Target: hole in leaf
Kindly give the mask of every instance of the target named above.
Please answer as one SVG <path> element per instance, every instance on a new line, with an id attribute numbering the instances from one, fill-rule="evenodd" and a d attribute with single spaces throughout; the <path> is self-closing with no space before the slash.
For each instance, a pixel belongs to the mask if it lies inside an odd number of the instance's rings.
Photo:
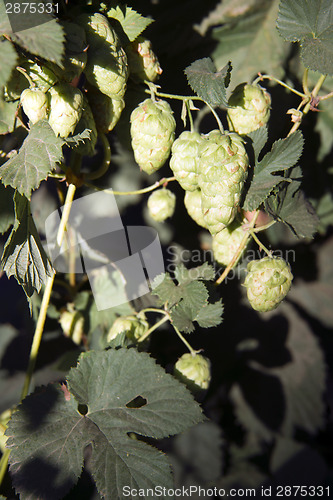
<path id="1" fill-rule="evenodd" d="M 126 405 L 127 408 L 140 408 L 146 405 L 147 404 L 147 400 L 144 398 L 140 396 L 138 396 L 132 400 L 128 403 Z"/>
<path id="2" fill-rule="evenodd" d="M 88 410 L 88 406 L 84 404 L 79 404 L 78 407 L 78 411 L 81 415 L 85 416 L 87 414 Z"/>

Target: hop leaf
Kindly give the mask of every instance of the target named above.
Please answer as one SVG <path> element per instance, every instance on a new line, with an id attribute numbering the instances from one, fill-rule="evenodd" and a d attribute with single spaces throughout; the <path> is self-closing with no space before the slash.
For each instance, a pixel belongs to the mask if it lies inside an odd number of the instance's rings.
<path id="1" fill-rule="evenodd" d="M 244 284 L 247 289 L 247 295 L 251 305 L 256 310 L 262 312 L 270 311 L 276 308 L 285 297 L 290 289 L 293 277 L 288 263 L 283 258 L 274 258 L 266 257 L 262 259 L 251 261 L 247 267 L 247 275 Z"/>
<path id="2" fill-rule="evenodd" d="M 157 80 L 162 73 L 162 69 L 159 64 L 157 57 L 153 51 L 151 41 L 143 37 L 139 37 L 128 46 L 126 50 L 131 78 L 136 82 L 141 82 L 147 80 L 153 82 Z"/>
<path id="3" fill-rule="evenodd" d="M 22 93 L 20 99 L 21 104 L 25 114 L 26 114 L 32 124 L 34 124 L 38 121 L 42 119 L 47 119 L 48 115 L 49 109 L 48 110 L 49 100 L 47 94 L 38 89 L 25 89 Z"/>
<path id="4" fill-rule="evenodd" d="M 161 222 L 172 216 L 175 210 L 176 200 L 176 196 L 168 189 L 163 188 L 153 192 L 148 199 L 148 204 L 147 204 L 150 216 L 156 221 Z"/>
<path id="5" fill-rule="evenodd" d="M 225 266 L 228 266 L 238 249 L 245 234 L 243 227 L 238 221 L 233 221 L 230 225 L 218 233 L 213 237 L 212 248 L 214 257 L 216 261 Z M 244 248 L 232 267 L 235 267 L 244 253 L 245 247 Z"/>
<path id="6" fill-rule="evenodd" d="M 163 100 L 159 100 L 155 102 L 151 99 L 146 99 L 132 112 L 130 120 L 131 122 L 131 129 L 132 145 L 136 162 L 138 163 L 142 170 L 149 174 L 153 173 L 163 166 L 169 155 L 174 138 L 176 125 L 171 108 L 167 102 Z"/>
<path id="7" fill-rule="evenodd" d="M 85 70 L 85 74 L 89 82 L 100 90 L 104 94 L 112 98 L 122 99 L 125 93 L 128 74 L 127 56 L 114 29 L 110 25 L 106 17 L 99 13 L 86 15 L 86 14 L 79 16 L 78 21 L 86 31 L 87 42 L 89 46 L 88 53 L 88 58 Z"/>
<path id="8" fill-rule="evenodd" d="M 171 149 L 172 155 L 170 161 L 170 166 L 177 180 L 183 189 L 189 191 L 194 191 L 198 189 L 198 178 L 199 156 L 200 148 L 204 141 L 201 135 L 197 132 L 184 131 L 174 142 Z"/>
<path id="9" fill-rule="evenodd" d="M 202 227 L 207 228 L 207 226 L 203 214 L 202 210 L 201 191 L 199 188 L 194 191 L 186 191 L 184 199 L 184 203 L 187 211 L 189 215 L 198 225 Z"/>
<path id="10" fill-rule="evenodd" d="M 270 114 L 270 107 L 271 101 L 270 94 L 264 89 L 257 85 L 243 83 L 237 86 L 231 95 L 228 102 L 229 106 L 227 116 L 230 128 L 239 134 L 247 134 L 255 130 L 264 125 L 268 122 Z"/>
<path id="11" fill-rule="evenodd" d="M 199 354 L 194 355 L 190 353 L 186 353 L 180 357 L 176 363 L 174 369 L 174 374 L 180 378 L 190 389 L 194 390 L 203 389 L 207 389 L 209 386 L 211 378 L 211 369 L 210 371 L 211 364 L 209 359 Z"/>
<path id="12" fill-rule="evenodd" d="M 236 214 L 237 208 L 239 205 L 243 187 L 247 174 L 247 169 L 249 162 L 247 154 L 243 144 L 243 140 L 238 134 L 234 133 L 223 134 L 218 130 L 213 130 L 208 135 L 201 149 L 201 154 L 199 180 L 199 184 L 202 194 L 202 207 L 204 219 L 208 229 L 213 235 L 217 233 L 232 222 Z"/>
<path id="13" fill-rule="evenodd" d="M 51 97 L 50 106 L 51 108 L 49 118 L 49 123 L 56 135 L 65 138 L 74 133 L 74 131 L 81 117 L 83 104 L 83 96 L 80 90 L 66 83 L 62 83 L 54 86 L 50 91 Z"/>

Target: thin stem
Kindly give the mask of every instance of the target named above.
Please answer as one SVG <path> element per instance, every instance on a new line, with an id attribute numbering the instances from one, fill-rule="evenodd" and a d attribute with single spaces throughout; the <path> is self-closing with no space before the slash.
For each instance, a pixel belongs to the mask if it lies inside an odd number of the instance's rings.
<path id="1" fill-rule="evenodd" d="M 167 321 L 169 321 L 169 316 L 170 315 L 166 314 L 165 315 L 162 319 L 155 323 L 152 327 L 147 330 L 147 332 L 138 339 L 138 342 L 142 342 L 154 331 L 160 326 Z M 161 312 L 160 310 L 159 312 Z"/>
<path id="2" fill-rule="evenodd" d="M 108 193 L 118 196 L 127 195 L 131 195 L 144 194 L 154 190 L 162 185 L 167 184 L 172 181 L 174 181 L 177 179 L 174 177 L 170 177 L 168 178 L 164 178 L 150 186 L 149 187 L 138 190 L 132 191 L 123 191 L 125 192 L 118 191 L 114 191 L 111 189 L 107 189 L 101 188 L 89 183 L 85 183 L 85 185 L 94 189 Z"/>
<path id="3" fill-rule="evenodd" d="M 333 92 L 331 92 L 323 96 L 319 96 L 318 99 L 319 100 L 321 101 L 329 99 L 333 97 Z"/>
<path id="4" fill-rule="evenodd" d="M 165 310 L 157 308 L 145 308 L 141 310 L 140 309 L 140 313 L 151 312 L 158 313 L 166 315 L 168 314 Z"/>
<path id="5" fill-rule="evenodd" d="M 189 100 L 186 101 L 186 106 L 189 118 L 190 125 L 190 129 L 192 133 L 194 130 L 194 126 L 192 114 L 191 112 Z"/>
<path id="6" fill-rule="evenodd" d="M 194 350 L 184 337 L 176 326 L 172 323 L 171 323 L 174 329 L 178 336 L 182 341 L 188 349 L 193 356 L 197 354 L 200 350 L 198 351 Z"/>
<path id="7" fill-rule="evenodd" d="M 28 81 L 31 88 L 34 88 L 36 85 L 32 80 L 30 76 L 27 73 L 25 69 L 20 67 L 21 66 L 17 66 L 16 69 L 22 74 L 23 74 Z"/>
<path id="8" fill-rule="evenodd" d="M 257 210 L 252 219 L 249 227 L 241 241 L 239 246 L 232 259 L 220 277 L 215 281 L 215 285 L 218 285 L 222 283 L 230 271 L 233 267 L 235 263 L 238 259 L 242 252 L 247 242 L 247 241 L 251 234 L 250 231 L 254 227 L 260 212 L 260 210 Z"/>
<path id="9" fill-rule="evenodd" d="M 262 75 L 260 74 L 254 81 L 253 83 L 255 84 L 264 79 L 277 82 L 280 85 L 286 88 L 297 95 L 303 98 L 306 97 L 306 94 L 304 94 L 289 86 L 289 85 L 282 81 L 270 75 Z"/>
<path id="10" fill-rule="evenodd" d="M 256 235 L 251 229 L 250 232 L 250 233 L 253 238 L 261 249 L 265 251 L 266 254 L 270 257 L 272 257 L 272 251 L 268 250 L 267 247 L 265 247 Z"/>
<path id="11" fill-rule="evenodd" d="M 273 220 L 268 223 L 264 225 L 257 228 L 253 228 L 252 231 L 253 232 L 255 233 L 263 231 L 267 229 L 273 225 L 278 221 L 275 220 Z"/>
<path id="12" fill-rule="evenodd" d="M 305 94 L 306 95 L 310 95 L 310 92 L 308 86 L 308 68 L 305 68 L 303 75 L 302 82 L 303 90 Z"/>
<path id="13" fill-rule="evenodd" d="M 92 180 L 98 179 L 99 178 L 103 176 L 108 170 L 110 165 L 111 157 L 111 151 L 110 144 L 105 134 L 101 133 L 100 134 L 100 138 L 102 142 L 104 153 L 104 157 L 103 161 L 101 165 L 96 171 L 90 172 L 85 174 L 85 179 Z"/>
<path id="14" fill-rule="evenodd" d="M 6 449 L 3 454 L 0 461 L 0 485 L 1 485 L 5 476 L 7 470 L 8 462 L 10 451 L 9 449 Z"/>
<path id="15" fill-rule="evenodd" d="M 198 100 L 204 102 L 205 102 L 203 99 L 197 96 L 185 96 L 173 94 L 170 94 L 157 91 L 154 91 L 155 95 L 159 97 L 171 99 L 181 100 L 183 101 L 194 100 Z M 151 94 L 151 90 L 149 89 L 145 89 L 145 91 L 147 94 Z"/>
<path id="16" fill-rule="evenodd" d="M 57 237 L 57 243 L 59 247 L 61 246 L 64 236 L 64 234 L 66 230 L 66 226 L 68 222 L 70 210 L 71 210 L 74 197 L 76 189 L 76 187 L 74 184 L 70 184 L 68 188 L 68 189 L 65 202 L 59 227 Z"/>
<path id="17" fill-rule="evenodd" d="M 206 103 L 206 105 L 207 105 L 214 116 L 218 124 L 219 129 L 223 135 L 224 133 L 224 128 L 220 119 L 215 111 L 210 104 Z"/>

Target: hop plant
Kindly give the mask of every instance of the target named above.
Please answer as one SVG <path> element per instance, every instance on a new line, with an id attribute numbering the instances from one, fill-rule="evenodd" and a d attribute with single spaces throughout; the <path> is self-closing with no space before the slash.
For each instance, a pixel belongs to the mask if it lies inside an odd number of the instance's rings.
<path id="1" fill-rule="evenodd" d="M 92 86 L 88 86 L 88 98 L 94 117 L 96 125 L 98 130 L 104 133 L 110 132 L 115 126 L 118 122 L 125 105 L 124 99 L 112 99 L 106 95 L 102 93 Z"/>
<path id="2" fill-rule="evenodd" d="M 176 195 L 168 189 L 163 188 L 155 191 L 149 196 L 147 205 L 150 216 L 156 221 L 161 222 L 172 216 L 175 210 L 176 200 Z"/>
<path id="3" fill-rule="evenodd" d="M 59 83 L 50 89 L 51 98 L 50 103 L 50 108 L 49 123 L 56 135 L 65 138 L 74 133 L 76 126 L 81 118 L 83 105 L 83 96 L 80 90 L 66 83 Z"/>
<path id="4" fill-rule="evenodd" d="M 194 355 L 190 353 L 186 353 L 177 360 L 174 369 L 174 374 L 184 382 L 191 389 L 207 389 L 209 386 L 211 378 L 211 364 L 209 359 L 199 354 Z"/>
<path id="5" fill-rule="evenodd" d="M 81 118 L 77 125 L 75 129 L 74 134 L 79 134 L 86 130 L 86 129 L 90 130 L 90 137 L 83 142 L 80 142 L 76 149 L 77 152 L 82 155 L 93 156 L 94 154 L 98 135 L 94 118 L 92 111 L 90 107 L 87 99 L 85 95 L 83 97 L 83 102 L 82 113 Z"/>
<path id="6" fill-rule="evenodd" d="M 88 14 L 79 15 L 78 21 L 86 32 L 87 42 L 89 46 L 87 63 L 85 69 L 85 74 L 89 82 L 100 90 L 104 94 L 113 99 L 122 99 L 125 93 L 128 76 L 128 67 L 126 54 L 115 31 L 110 25 L 106 17 L 100 13 Z"/>
<path id="7" fill-rule="evenodd" d="M 199 188 L 194 191 L 186 191 L 184 199 L 184 204 L 189 215 L 198 225 L 206 229 L 207 227 L 204 218 L 202 210 L 201 195 L 201 191 Z"/>
<path id="8" fill-rule="evenodd" d="M 228 266 L 238 249 L 245 234 L 243 228 L 242 224 L 237 221 L 233 221 L 230 225 L 215 235 L 214 236 L 212 242 L 212 248 L 214 257 L 217 262 L 225 266 Z M 233 266 L 235 267 L 243 255 L 246 247 L 244 247 L 241 253 L 238 257 Z"/>
<path id="9" fill-rule="evenodd" d="M 47 94 L 36 88 L 28 89 L 24 90 L 21 95 L 20 100 L 24 113 L 26 114 L 32 124 L 37 122 L 42 119 L 46 119 L 48 117 L 49 109 L 49 100 Z"/>
<path id="10" fill-rule="evenodd" d="M 46 92 L 54 85 L 58 82 L 58 78 L 52 70 L 45 65 L 41 65 L 37 63 L 33 63 L 32 61 L 28 61 L 21 64 L 21 67 L 25 69 L 28 75 L 32 81 L 41 91 Z"/>
<path id="11" fill-rule="evenodd" d="M 198 132 L 184 131 L 174 142 L 171 149 L 171 153 L 170 166 L 177 180 L 183 189 L 187 191 L 194 191 L 198 189 L 198 178 L 199 158 L 200 148 L 204 141 L 202 137 Z"/>
<path id="12" fill-rule="evenodd" d="M 74 308 L 73 304 L 68 304 L 68 309 L 63 310 L 60 315 L 59 322 L 65 336 L 70 337 L 78 346 L 81 342 L 84 331 L 84 318 L 82 314 Z"/>
<path id="13" fill-rule="evenodd" d="M 149 328 L 149 324 L 146 319 L 144 314 L 140 313 L 136 317 L 135 315 L 123 316 L 116 319 L 108 333 L 107 342 L 109 342 L 117 337 L 121 333 L 125 333 L 128 338 L 134 341 L 138 340 L 147 332 Z"/>
<path id="14" fill-rule="evenodd" d="M 266 257 L 262 259 L 249 262 L 247 269 L 248 273 L 245 280 L 244 285 L 247 289 L 247 293 L 248 299 L 253 309 L 262 312 L 270 311 L 276 308 L 285 297 L 290 289 L 293 277 L 288 263 L 283 258 L 276 258 Z"/>
<path id="15" fill-rule="evenodd" d="M 29 85 L 27 79 L 21 72 L 17 71 L 13 71 L 9 80 L 6 84 L 3 89 L 3 96 L 5 101 L 15 101 L 19 99 L 24 89 L 26 89 Z"/>
<path id="16" fill-rule="evenodd" d="M 228 107 L 227 117 L 230 128 L 239 134 L 247 134 L 266 124 L 269 121 L 271 100 L 269 93 L 258 85 L 244 83 L 237 86 L 231 95 L 228 102 L 229 108 Z"/>
<path id="17" fill-rule="evenodd" d="M 151 99 L 147 99 L 132 111 L 130 119 L 131 123 L 131 133 L 132 143 L 135 159 L 142 170 L 149 174 L 153 173 L 163 166 L 169 155 L 174 138 L 176 125 L 171 108 L 167 102 L 163 100 L 154 101 Z"/>
<path id="18" fill-rule="evenodd" d="M 141 36 L 139 36 L 136 40 L 129 44 L 126 50 L 131 77 L 134 81 L 139 82 L 147 80 L 153 82 L 155 82 L 162 73 L 162 70 L 159 64 L 157 57 L 153 51 L 151 42 L 147 39 Z"/>
<path id="19" fill-rule="evenodd" d="M 218 130 L 213 130 L 207 136 L 201 148 L 200 169 L 198 180 L 202 195 L 202 207 L 204 219 L 208 229 L 213 235 L 217 233 L 232 222 L 236 214 L 240 200 L 243 187 L 247 174 L 247 170 L 249 162 L 247 154 L 243 144 L 243 140 L 237 133 L 229 133 L 223 134 Z"/>

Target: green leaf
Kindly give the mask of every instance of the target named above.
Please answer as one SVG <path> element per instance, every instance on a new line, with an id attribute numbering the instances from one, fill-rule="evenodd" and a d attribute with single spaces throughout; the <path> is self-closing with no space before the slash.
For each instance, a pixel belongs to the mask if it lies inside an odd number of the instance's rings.
<path id="1" fill-rule="evenodd" d="M 6 432 L 8 438 L 7 445 L 10 450 L 10 468 L 14 486 L 22 500 L 35 498 L 50 500 L 62 498 L 72 487 L 81 473 L 85 447 L 91 446 L 90 468 L 100 496 L 110 499 L 125 499 L 124 485 L 138 489 L 159 486 L 169 488 L 173 486 L 171 471 L 165 455 L 144 441 L 129 437 L 131 433 L 157 439 L 178 433 L 203 420 L 201 409 L 187 389 L 159 366 L 145 353 L 139 353 L 134 349 L 111 350 L 100 352 L 91 351 L 80 356 L 77 367 L 72 369 L 68 376 L 68 388 L 62 387 L 63 391 L 50 385 L 27 397 L 13 415 Z"/>
<path id="2" fill-rule="evenodd" d="M 213 62 L 210 58 L 204 58 L 194 62 L 184 70 L 189 84 L 195 93 L 205 101 L 212 106 L 223 106 L 227 107 L 226 89 L 228 86 L 230 81 L 231 67 L 231 63 L 229 62 L 218 72 Z"/>
<path id="3" fill-rule="evenodd" d="M 172 322 L 179 331 L 183 332 L 190 333 L 194 331 L 195 327 L 193 323 L 193 312 L 190 306 L 183 301 L 172 308 L 171 312 L 171 316 Z"/>
<path id="4" fill-rule="evenodd" d="M 85 141 L 90 139 L 91 131 L 90 129 L 85 129 L 83 132 L 76 134 L 65 139 L 66 144 L 71 147 L 75 147 L 80 145 L 80 143 L 84 143 Z"/>
<path id="5" fill-rule="evenodd" d="M 174 272 L 175 277 L 179 284 L 184 284 L 190 281 L 198 280 L 211 281 L 215 280 L 215 271 L 213 267 L 206 262 L 201 265 L 194 268 L 188 269 L 182 264 L 177 265 Z"/>
<path id="6" fill-rule="evenodd" d="M 14 191 L 12 188 L 8 187 L 6 188 L 0 181 L 0 234 L 1 234 L 7 231 L 11 225 L 13 225 L 15 220 L 14 207 L 13 201 Z"/>
<path id="7" fill-rule="evenodd" d="M 254 175 L 249 189 L 246 195 L 243 208 L 246 210 L 255 210 L 267 198 L 274 187 L 282 181 L 284 177 L 274 174 L 288 169 L 295 165 L 301 155 L 303 147 L 304 141 L 301 131 L 297 131 L 289 137 L 274 142 L 271 151 L 267 153 L 261 161 L 256 163 L 254 170 Z"/>
<path id="8" fill-rule="evenodd" d="M 310 69 L 317 71 L 323 74 L 333 74 L 333 5 L 331 0 L 307 0 L 306 2 L 302 0 L 281 0 L 277 22 L 278 31 L 285 40 L 293 42 L 300 41 L 301 49 L 301 56 L 305 66 Z"/>
<path id="9" fill-rule="evenodd" d="M 39 294 L 42 284 L 45 284 L 47 277 L 51 275 L 53 270 L 42 245 L 30 211 L 30 203 L 27 198 L 16 192 L 14 197 L 15 209 L 15 224 L 6 243 L 1 261 L 2 268 L 6 273 L 8 277 L 14 276 L 18 282 L 23 288 L 27 296 L 31 297 L 35 289 Z"/>
<path id="10" fill-rule="evenodd" d="M 0 41 L 0 90 L 6 84 L 10 77 L 13 69 L 16 65 L 18 61 L 18 56 L 12 44 L 8 40 L 4 39 Z"/>
<path id="11" fill-rule="evenodd" d="M 42 180 L 46 179 L 62 158 L 62 150 L 63 140 L 55 136 L 54 132 L 46 120 L 42 120 L 31 126 L 30 133 L 26 138 L 18 154 L 9 159 L 4 165 L 0 167 L 0 177 L 5 186 L 11 186 L 30 199 L 32 191 L 37 188 Z"/>
<path id="12" fill-rule="evenodd" d="M 198 323 L 200 327 L 204 328 L 208 328 L 216 326 L 220 324 L 222 320 L 223 306 L 221 300 L 215 303 L 211 304 L 207 304 L 206 306 L 202 307 L 198 314 L 196 315 L 195 319 Z"/>
<path id="13" fill-rule="evenodd" d="M 0 98 L 0 135 L 4 135 L 13 132 L 15 127 L 16 114 L 18 103 L 16 102 L 6 102 Z"/>
<path id="14" fill-rule="evenodd" d="M 212 54 L 212 58 L 218 68 L 231 59 L 233 68 L 231 82 L 232 89 L 242 82 L 251 81 L 258 72 L 272 74 L 277 78 L 283 78 L 286 58 L 289 52 L 290 44 L 285 42 L 279 35 L 276 29 L 276 21 L 278 10 L 279 0 L 265 0 L 256 3 L 251 10 L 222 24 L 218 23 L 219 27 L 212 29 L 211 36 L 218 43 Z M 244 12 L 244 4 L 238 8 L 240 12 Z M 245 2 L 245 7 L 248 7 L 248 2 Z M 233 4 L 233 11 L 236 9 Z"/>
<path id="15" fill-rule="evenodd" d="M 109 18 L 118 20 L 122 27 L 130 42 L 134 41 L 154 20 L 145 17 L 138 13 L 130 7 L 126 6 L 119 6 L 118 6 L 109 10 L 106 14 Z"/>
<path id="16" fill-rule="evenodd" d="M 167 302 L 172 305 L 178 302 L 181 298 L 181 290 L 176 285 L 168 273 L 165 273 L 160 275 L 156 276 L 152 283 L 152 294 L 157 295 L 163 304 Z"/>
<path id="17" fill-rule="evenodd" d="M 254 156 L 255 162 L 257 165 L 260 153 L 266 144 L 268 139 L 268 133 L 267 126 L 264 126 L 260 127 L 254 131 L 250 132 L 247 136 L 251 140 L 251 144 L 254 152 Z"/>

